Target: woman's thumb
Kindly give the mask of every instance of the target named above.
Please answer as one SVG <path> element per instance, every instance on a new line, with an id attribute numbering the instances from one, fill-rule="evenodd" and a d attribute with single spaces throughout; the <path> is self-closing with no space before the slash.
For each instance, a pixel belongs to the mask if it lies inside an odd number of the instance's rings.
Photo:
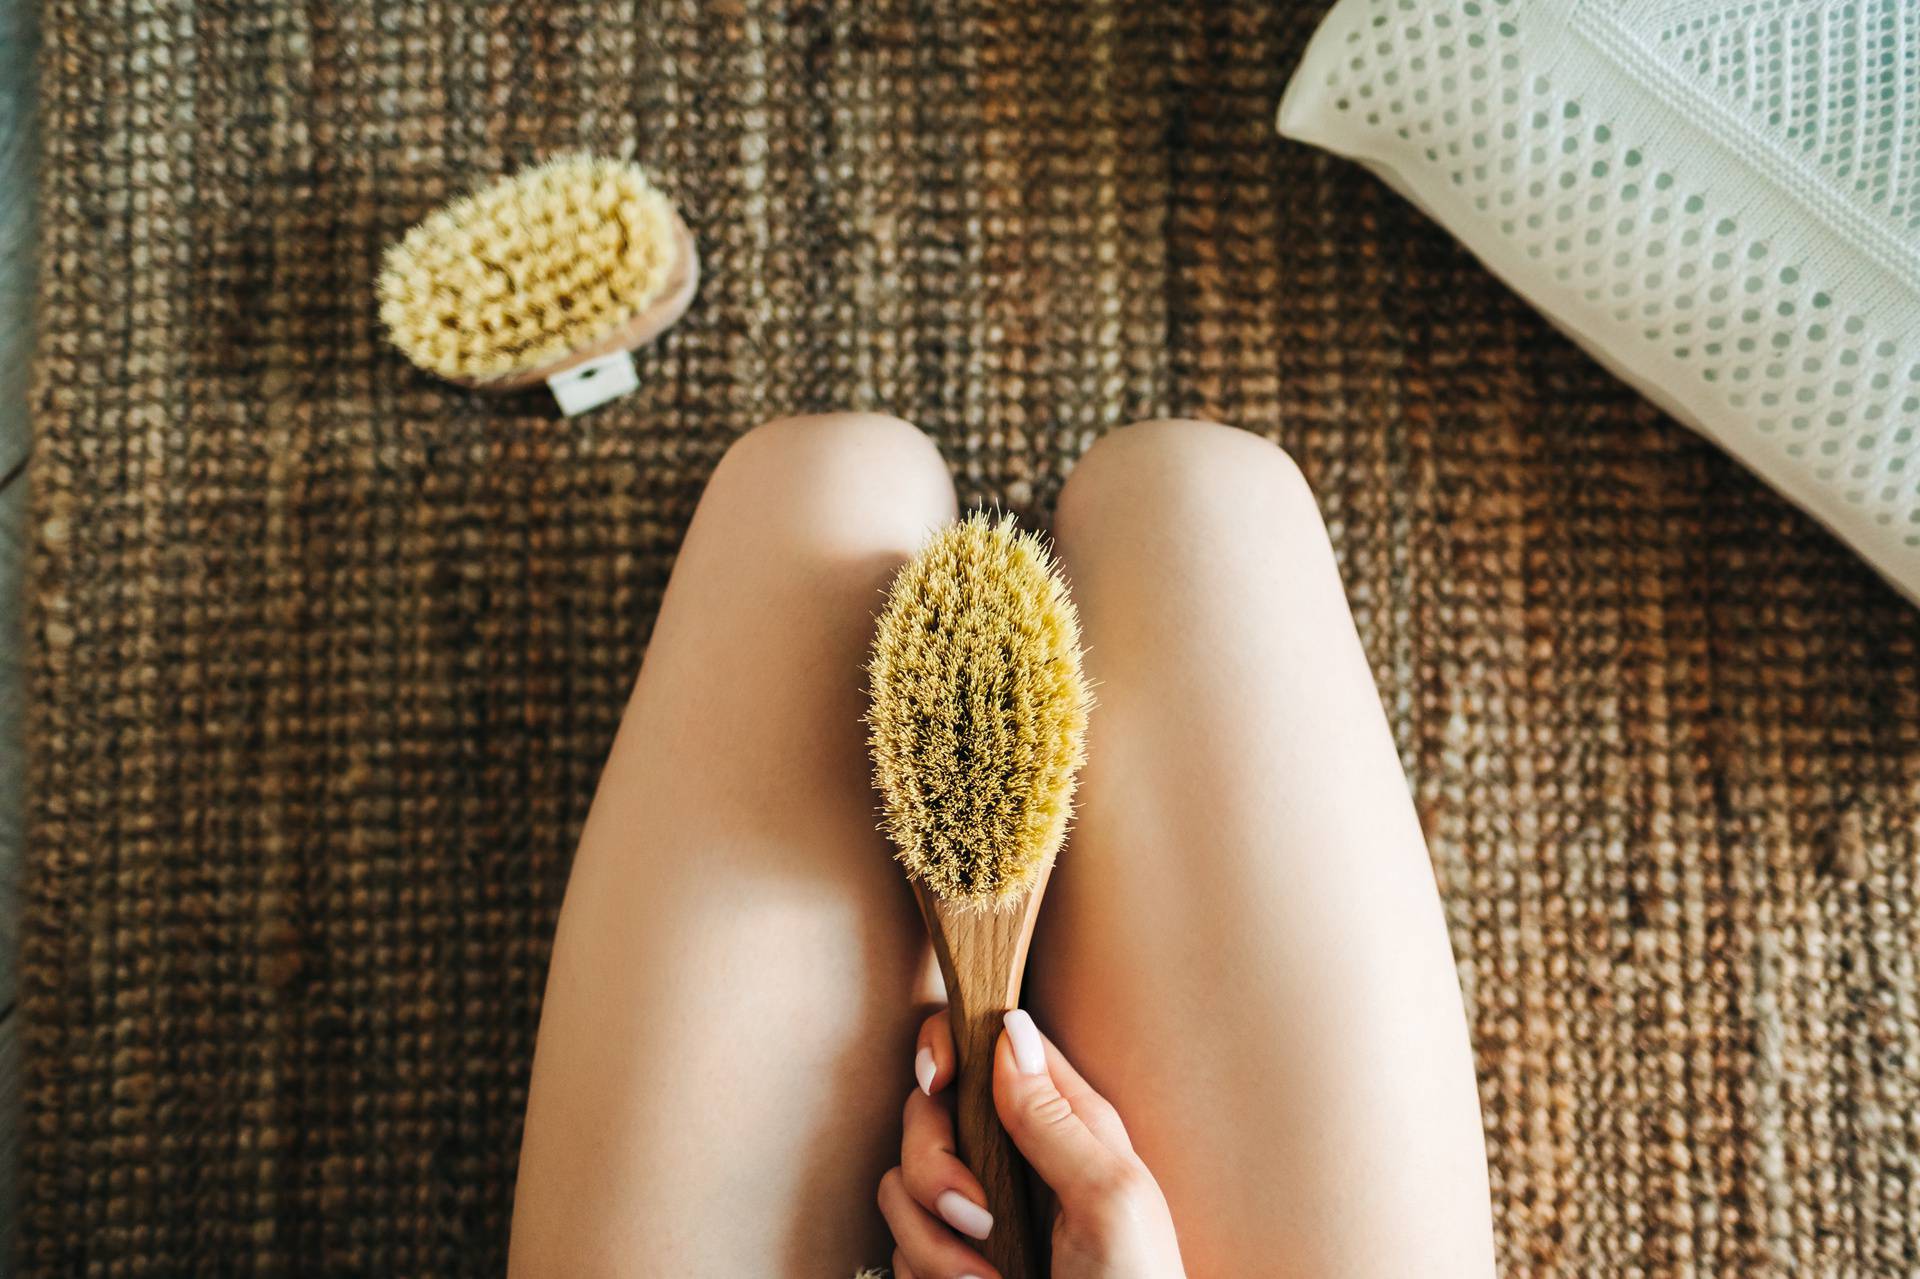
<path id="1" fill-rule="evenodd" d="M 1001 1122 L 1027 1161 L 1066 1206 L 1071 1207 L 1077 1196 L 1109 1183 L 1120 1159 L 1094 1134 L 1056 1085 L 1048 1064 L 1050 1048 L 1026 1011 L 1016 1009 L 1004 1014 L 1004 1030 L 995 1049 L 994 1100 Z"/>

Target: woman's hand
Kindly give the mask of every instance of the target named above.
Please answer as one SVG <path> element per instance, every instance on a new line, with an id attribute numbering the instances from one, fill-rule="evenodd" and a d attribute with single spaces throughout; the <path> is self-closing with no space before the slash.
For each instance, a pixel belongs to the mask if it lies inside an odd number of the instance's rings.
<path id="1" fill-rule="evenodd" d="M 1022 1010 L 1008 1013 L 996 1050 L 993 1098 L 1002 1123 L 1058 1204 L 1052 1227 L 1051 1272 L 1055 1279 L 1179 1279 L 1184 1275 L 1170 1213 L 1156 1182 L 1136 1155 L 1117 1112 L 1087 1084 Z M 913 1066 L 918 1084 L 905 1106 L 901 1162 L 880 1181 L 879 1203 L 896 1242 L 893 1263 L 896 1279 L 999 1279 L 970 1241 L 986 1238 L 992 1227 L 981 1186 L 956 1155 L 950 1095 L 943 1093 L 954 1077 L 954 1051 L 948 1015 L 944 1009 L 923 1023 Z"/>

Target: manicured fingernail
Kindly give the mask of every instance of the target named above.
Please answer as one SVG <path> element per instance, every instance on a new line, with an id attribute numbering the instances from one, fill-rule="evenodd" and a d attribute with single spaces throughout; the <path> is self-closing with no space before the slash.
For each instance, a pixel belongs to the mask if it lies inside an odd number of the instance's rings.
<path id="1" fill-rule="evenodd" d="M 1022 1074 L 1039 1075 L 1046 1073 L 1044 1044 L 1035 1024 L 1025 1010 L 1015 1009 L 1005 1013 L 1003 1022 L 1009 1037 L 1016 1064 Z"/>
<path id="2" fill-rule="evenodd" d="M 922 1092 L 930 1096 L 935 1072 L 935 1063 L 930 1048 L 922 1046 L 916 1054 L 914 1064 L 915 1077 Z"/>
<path id="3" fill-rule="evenodd" d="M 955 1229 L 975 1239 L 985 1240 L 991 1232 L 993 1219 L 990 1213 L 955 1190 L 946 1190 L 936 1197 L 935 1206 L 941 1217 Z"/>

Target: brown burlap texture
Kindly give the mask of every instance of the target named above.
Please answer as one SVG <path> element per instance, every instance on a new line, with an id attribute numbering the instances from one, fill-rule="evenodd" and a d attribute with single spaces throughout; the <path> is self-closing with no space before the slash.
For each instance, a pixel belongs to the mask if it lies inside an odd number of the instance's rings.
<path id="1" fill-rule="evenodd" d="M 896 410 L 936 435 L 968 497 L 1044 515 L 1063 475 L 1100 430 L 1160 412 L 1211 415 L 1283 441 L 1315 481 L 1432 842 L 1476 1035 L 1501 1247 L 1510 1274 L 1908 1274 L 1920 1266 L 1920 617 L 1809 521 L 1593 367 L 1427 222 L 1356 169 L 1275 138 L 1271 115 L 1318 5 L 976 2 L 191 4 L 188 0 L 50 0 L 45 26 L 45 265 L 35 504 L 35 774 L 23 984 L 29 1051 L 21 1222 L 25 1273 L 497 1272 L 546 949 L 571 847 L 691 506 L 729 440 L 771 414 L 847 404 Z M 654 164 L 700 236 L 710 273 L 692 316 L 643 362 L 644 390 L 587 418 L 561 422 L 538 394 L 498 401 L 436 384 L 380 345 L 369 286 L 383 245 L 464 185 L 582 144 Z"/>

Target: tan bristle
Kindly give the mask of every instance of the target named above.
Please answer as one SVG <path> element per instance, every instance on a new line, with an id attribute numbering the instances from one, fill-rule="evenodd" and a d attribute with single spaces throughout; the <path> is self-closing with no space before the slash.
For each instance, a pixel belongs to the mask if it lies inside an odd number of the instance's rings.
<path id="1" fill-rule="evenodd" d="M 1078 618 L 1063 581 L 1038 537 L 1016 531 L 1013 518 L 977 514 L 944 530 L 897 575 L 878 623 L 869 673 L 868 723 L 876 786 L 884 803 L 884 826 L 908 872 L 946 900 L 990 906 L 1017 901 L 1052 861 L 1068 824 L 1091 700 L 1081 669 Z"/>
<path id="2" fill-rule="evenodd" d="M 537 369 L 610 334 L 662 293 L 674 264 L 676 219 L 670 203 L 636 164 L 576 155 L 560 158 L 456 200 L 427 217 L 388 251 L 377 287 L 381 319 L 393 344 L 422 368 L 450 379 L 481 380 Z"/>

